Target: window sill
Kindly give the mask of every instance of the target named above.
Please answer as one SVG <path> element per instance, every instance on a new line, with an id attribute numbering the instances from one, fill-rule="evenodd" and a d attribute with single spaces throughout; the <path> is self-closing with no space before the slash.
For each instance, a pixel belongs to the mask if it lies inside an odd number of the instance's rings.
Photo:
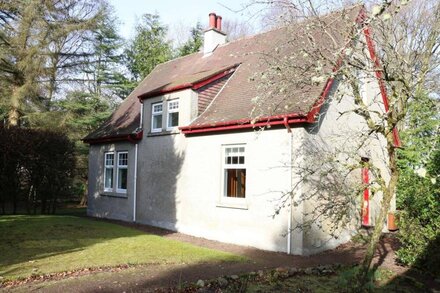
<path id="1" fill-rule="evenodd" d="M 180 134 L 180 131 L 177 129 L 170 131 L 153 132 L 148 133 L 147 136 L 148 137 L 163 136 L 167 135 L 171 135 Z"/>
<path id="2" fill-rule="evenodd" d="M 127 193 L 123 193 L 109 192 L 103 192 L 102 191 L 101 196 L 113 197 L 122 198 L 128 198 Z"/>
<path id="3" fill-rule="evenodd" d="M 223 208 L 230 208 L 235 209 L 248 210 L 248 205 L 246 201 L 244 200 L 237 200 L 237 202 L 229 201 L 225 202 L 225 201 L 218 202 L 216 203 L 216 207 Z"/>

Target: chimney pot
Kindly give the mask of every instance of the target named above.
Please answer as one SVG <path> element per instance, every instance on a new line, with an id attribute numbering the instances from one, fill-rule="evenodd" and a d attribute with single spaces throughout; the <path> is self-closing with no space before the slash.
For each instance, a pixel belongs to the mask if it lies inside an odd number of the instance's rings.
<path id="1" fill-rule="evenodd" d="M 216 29 L 220 31 L 222 30 L 222 18 L 221 16 L 217 16 L 216 19 Z"/>
<path id="2" fill-rule="evenodd" d="M 209 28 L 216 28 L 216 19 L 217 17 L 215 13 L 210 13 L 209 16 Z"/>

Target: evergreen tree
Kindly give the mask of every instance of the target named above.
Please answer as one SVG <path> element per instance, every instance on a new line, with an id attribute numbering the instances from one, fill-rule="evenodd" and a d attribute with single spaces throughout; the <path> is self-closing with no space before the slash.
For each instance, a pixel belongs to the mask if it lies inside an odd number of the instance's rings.
<path id="1" fill-rule="evenodd" d="M 0 5 L 0 81 L 8 87 L 7 93 L 2 93 L 1 104 L 6 105 L 8 112 L 8 125 L 17 125 L 22 115 L 30 112 L 50 110 L 51 102 L 60 82 L 71 81 L 78 78 L 77 71 L 80 66 L 87 62 L 90 55 L 88 43 L 91 31 L 96 28 L 97 22 L 101 16 L 103 2 L 88 0 L 75 1 L 69 0 L 52 1 L 24 0 L 2 1 Z"/>
<path id="2" fill-rule="evenodd" d="M 160 18 L 158 15 L 148 14 L 143 15 L 140 23 L 136 27 L 136 34 L 126 50 L 127 65 L 132 77 L 131 84 L 131 88 L 133 88 L 146 76 L 159 64 L 170 60 L 172 56 L 172 51 L 170 43 L 166 39 L 167 31 L 168 31 L 167 27 L 160 22 Z"/>
<path id="3" fill-rule="evenodd" d="M 198 22 L 195 27 L 194 26 L 191 30 L 191 35 L 189 39 L 180 47 L 177 49 L 178 55 L 179 56 L 185 56 L 199 51 L 203 44 L 203 29 L 200 23 Z"/>

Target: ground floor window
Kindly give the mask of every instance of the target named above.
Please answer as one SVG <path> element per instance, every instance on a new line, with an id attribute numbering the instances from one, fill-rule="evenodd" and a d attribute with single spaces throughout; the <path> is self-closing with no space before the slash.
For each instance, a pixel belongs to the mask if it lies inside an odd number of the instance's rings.
<path id="1" fill-rule="evenodd" d="M 127 183 L 128 163 L 128 153 L 126 152 L 118 152 L 117 176 L 117 192 L 122 193 L 126 193 L 127 189 Z"/>
<path id="2" fill-rule="evenodd" d="M 245 153 L 245 145 L 236 145 L 232 146 L 224 146 L 224 162 L 223 166 L 224 172 L 224 196 L 234 198 L 245 198 L 246 194 L 246 176 Z"/>
<path id="3" fill-rule="evenodd" d="M 114 157 L 114 153 L 109 153 L 109 152 L 104 154 L 104 162 L 105 160 L 104 167 L 104 191 L 112 191 L 113 189 L 113 183 Z"/>
<path id="4" fill-rule="evenodd" d="M 110 192 L 125 193 L 127 192 L 128 172 L 128 151 L 119 151 L 117 152 L 106 152 L 104 155 L 104 192 Z M 114 183 L 114 182 L 116 182 L 116 187 Z M 116 157 L 116 163 L 115 160 L 115 155 Z"/>

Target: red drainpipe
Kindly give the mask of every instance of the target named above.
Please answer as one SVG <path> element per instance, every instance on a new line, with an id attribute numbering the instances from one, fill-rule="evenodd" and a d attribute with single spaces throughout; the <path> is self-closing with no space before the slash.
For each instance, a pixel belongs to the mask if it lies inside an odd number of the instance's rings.
<path id="1" fill-rule="evenodd" d="M 366 166 L 364 166 L 361 171 L 362 181 L 362 182 L 365 187 L 363 192 L 362 213 L 362 226 L 370 226 L 370 212 L 369 191 L 369 187 L 368 189 L 369 181 L 369 168 Z M 362 158 L 363 163 L 364 162 L 368 162 L 370 160 L 367 158 Z"/>

